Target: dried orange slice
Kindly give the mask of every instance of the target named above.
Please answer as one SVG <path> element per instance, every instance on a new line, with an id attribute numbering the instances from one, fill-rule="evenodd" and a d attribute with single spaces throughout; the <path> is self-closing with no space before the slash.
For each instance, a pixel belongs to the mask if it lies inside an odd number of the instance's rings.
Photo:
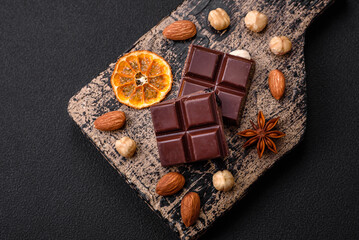
<path id="1" fill-rule="evenodd" d="M 161 56 L 149 51 L 135 51 L 125 55 L 118 60 L 111 78 L 111 84 L 118 100 L 124 104 L 137 109 L 148 107 L 163 100 L 168 92 L 171 90 L 173 80 L 170 66 Z"/>

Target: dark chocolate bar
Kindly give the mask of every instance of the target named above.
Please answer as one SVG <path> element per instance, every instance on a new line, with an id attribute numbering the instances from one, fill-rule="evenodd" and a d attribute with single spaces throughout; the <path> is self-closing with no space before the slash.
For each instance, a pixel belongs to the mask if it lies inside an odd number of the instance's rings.
<path id="1" fill-rule="evenodd" d="M 213 91 L 209 92 L 202 91 L 190 95 L 167 101 L 151 106 L 152 119 L 157 141 L 158 148 L 160 159 L 162 166 L 169 166 L 179 164 L 224 157 L 228 155 L 228 148 L 224 133 L 221 112 L 216 100 L 216 96 Z"/>
<path id="2" fill-rule="evenodd" d="M 182 96 L 201 90 L 208 88 L 213 88 L 221 100 L 222 104 L 222 114 L 225 121 L 230 123 L 239 124 L 240 118 L 250 84 L 254 69 L 255 64 L 254 61 L 235 56 L 210 49 L 195 45 L 191 45 L 188 54 L 182 76 L 182 80 L 180 90 L 178 96 Z"/>

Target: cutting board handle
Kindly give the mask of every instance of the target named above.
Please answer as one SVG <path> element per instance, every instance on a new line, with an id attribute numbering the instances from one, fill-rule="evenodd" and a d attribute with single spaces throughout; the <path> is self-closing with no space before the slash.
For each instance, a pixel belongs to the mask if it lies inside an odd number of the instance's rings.
<path id="1" fill-rule="evenodd" d="M 320 13 L 334 2 L 334 0 L 286 0 L 282 2 L 285 4 L 283 9 L 285 13 L 284 19 L 292 18 L 297 20 L 295 22 L 298 28 L 297 31 L 302 32 L 306 29 L 316 16 L 320 15 Z M 281 6 L 279 4 L 275 6 Z"/>
<path id="2" fill-rule="evenodd" d="M 313 18 L 314 17 L 321 12 L 327 7 L 333 3 L 335 1 L 333 0 L 286 0 L 286 2 L 288 6 L 293 5 L 297 5 L 302 7 L 302 13 Z"/>

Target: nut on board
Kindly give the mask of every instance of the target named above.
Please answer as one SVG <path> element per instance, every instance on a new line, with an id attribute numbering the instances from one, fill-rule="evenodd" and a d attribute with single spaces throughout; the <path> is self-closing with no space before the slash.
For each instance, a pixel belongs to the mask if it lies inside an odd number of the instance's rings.
<path id="1" fill-rule="evenodd" d="M 270 49 L 272 52 L 273 53 L 277 55 L 283 55 L 287 53 L 291 50 L 292 46 L 292 44 L 290 40 L 285 36 L 277 36 L 272 38 L 269 44 Z"/>
<path id="2" fill-rule="evenodd" d="M 174 22 L 166 27 L 163 31 L 163 35 L 168 39 L 173 40 L 185 40 L 191 38 L 196 35 L 196 31 L 197 33 L 196 27 L 194 23 L 188 20 L 180 20 Z"/>
<path id="3" fill-rule="evenodd" d="M 234 178 L 232 174 L 227 170 L 222 170 L 224 171 L 219 171 L 214 174 L 212 179 L 214 187 L 219 191 L 229 191 L 233 188 L 234 182 Z"/>
<path id="4" fill-rule="evenodd" d="M 251 60 L 251 57 L 248 51 L 241 49 L 237 50 L 235 50 L 231 52 L 230 51 L 230 55 L 232 55 L 244 58 L 250 60 Z"/>
<path id="5" fill-rule="evenodd" d="M 268 78 L 268 83 L 270 91 L 273 97 L 277 100 L 278 100 L 283 96 L 285 89 L 285 79 L 284 75 L 280 70 L 276 69 L 271 71 L 270 72 Z"/>
<path id="6" fill-rule="evenodd" d="M 130 138 L 126 136 L 115 142 L 115 147 L 118 153 L 122 156 L 128 158 L 133 156 L 136 150 L 136 142 Z"/>
<path id="7" fill-rule="evenodd" d="M 208 17 L 209 22 L 212 27 L 217 30 L 223 30 L 227 28 L 230 24 L 230 19 L 226 11 L 221 8 L 217 8 L 217 9 L 210 11 Z"/>
<path id="8" fill-rule="evenodd" d="M 254 32 L 261 32 L 266 26 L 268 22 L 268 17 L 264 14 L 260 12 L 256 11 L 252 11 L 248 12 L 244 20 L 245 22 L 246 27 L 250 30 Z"/>
<path id="9" fill-rule="evenodd" d="M 188 227 L 194 224 L 197 220 L 199 216 L 200 212 L 200 198 L 198 194 L 194 192 L 188 192 L 183 198 L 181 202 L 181 214 L 182 220 L 185 226 Z"/>
<path id="10" fill-rule="evenodd" d="M 99 130 L 104 131 L 111 131 L 116 130 L 120 128 L 124 125 L 126 121 L 126 117 L 124 112 L 120 111 L 112 111 L 107 113 L 106 113 L 99 117 L 94 121 L 94 127 Z"/>
<path id="11" fill-rule="evenodd" d="M 164 196 L 168 196 L 172 195 L 176 193 L 182 189 L 185 183 L 185 179 L 183 175 L 179 173 L 175 172 L 170 172 L 163 176 L 158 182 L 156 186 L 156 193 L 159 195 Z"/>

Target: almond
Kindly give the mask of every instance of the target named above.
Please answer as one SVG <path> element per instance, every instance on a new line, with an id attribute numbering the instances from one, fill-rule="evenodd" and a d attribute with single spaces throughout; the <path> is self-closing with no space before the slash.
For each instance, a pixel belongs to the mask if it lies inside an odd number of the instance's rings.
<path id="1" fill-rule="evenodd" d="M 120 128 L 125 124 L 126 118 L 125 113 L 121 111 L 113 111 L 104 114 L 96 119 L 94 123 L 94 127 L 99 130 L 104 131 L 111 131 L 116 130 Z"/>
<path id="2" fill-rule="evenodd" d="M 167 38 L 173 40 L 185 40 L 190 38 L 196 35 L 196 27 L 194 23 L 190 21 L 186 20 L 181 20 L 173 23 L 167 26 L 163 31 L 163 35 Z"/>
<path id="3" fill-rule="evenodd" d="M 186 227 L 188 227 L 194 224 L 198 218 L 200 213 L 200 198 L 198 194 L 194 192 L 190 192 L 184 196 L 181 202 L 181 214 L 182 220 Z"/>
<path id="4" fill-rule="evenodd" d="M 156 193 L 162 196 L 167 196 L 172 195 L 176 193 L 182 189 L 185 183 L 185 179 L 183 175 L 179 173 L 174 172 L 170 172 L 163 176 L 158 182 L 156 188 Z"/>
<path id="5" fill-rule="evenodd" d="M 285 89 L 285 78 L 282 72 L 276 69 L 269 72 L 268 82 L 271 93 L 274 98 L 278 100 L 283 96 Z"/>

